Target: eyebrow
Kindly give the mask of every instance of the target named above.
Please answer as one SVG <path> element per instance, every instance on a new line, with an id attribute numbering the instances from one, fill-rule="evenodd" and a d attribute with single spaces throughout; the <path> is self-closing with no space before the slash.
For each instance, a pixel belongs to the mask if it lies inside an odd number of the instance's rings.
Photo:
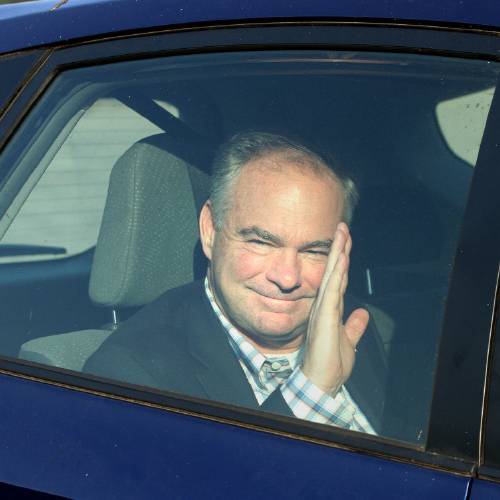
<path id="1" fill-rule="evenodd" d="M 242 237 L 256 236 L 264 241 L 268 241 L 276 245 L 285 246 L 283 240 L 278 236 L 273 234 L 268 231 L 257 226 L 252 226 L 252 227 L 240 229 L 238 232 Z M 310 242 L 301 245 L 300 250 L 315 248 L 323 248 L 329 250 L 333 242 L 333 239 L 328 239 L 324 240 L 317 240 Z"/>
<path id="2" fill-rule="evenodd" d="M 252 227 L 240 229 L 238 232 L 240 235 L 246 237 L 254 235 L 266 241 L 269 241 L 277 245 L 283 245 L 284 243 L 282 239 L 278 236 L 271 233 L 257 226 L 252 226 Z"/>
<path id="3" fill-rule="evenodd" d="M 318 240 L 308 243 L 307 243 L 301 247 L 302 251 L 304 249 L 319 248 L 330 249 L 333 242 L 333 240 L 329 239 L 325 240 Z"/>

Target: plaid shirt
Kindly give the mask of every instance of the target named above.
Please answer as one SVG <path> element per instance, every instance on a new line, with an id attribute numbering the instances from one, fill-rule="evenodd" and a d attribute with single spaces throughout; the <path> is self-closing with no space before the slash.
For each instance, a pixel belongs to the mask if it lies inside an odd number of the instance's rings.
<path id="1" fill-rule="evenodd" d="M 217 305 L 206 277 L 205 282 L 205 290 L 213 310 L 227 332 L 229 341 L 252 388 L 259 405 L 263 403 L 271 393 L 279 387 L 286 402 L 295 416 L 301 419 L 324 424 L 328 424 L 352 430 L 374 434 L 374 430 L 362 412 L 353 400 L 343 385 L 334 397 L 326 393 L 313 384 L 303 373 L 301 369 L 302 354 L 300 350 L 294 353 L 277 356 L 267 356 L 258 351 L 229 321 Z"/>

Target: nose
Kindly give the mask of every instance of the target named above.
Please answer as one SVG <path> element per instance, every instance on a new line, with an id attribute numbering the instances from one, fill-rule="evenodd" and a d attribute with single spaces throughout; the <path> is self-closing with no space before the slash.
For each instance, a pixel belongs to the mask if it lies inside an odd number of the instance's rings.
<path id="1" fill-rule="evenodd" d="M 275 255 L 273 260 L 266 273 L 266 278 L 273 283 L 284 293 L 290 293 L 301 286 L 301 265 L 297 251 L 293 249 L 283 249 Z"/>

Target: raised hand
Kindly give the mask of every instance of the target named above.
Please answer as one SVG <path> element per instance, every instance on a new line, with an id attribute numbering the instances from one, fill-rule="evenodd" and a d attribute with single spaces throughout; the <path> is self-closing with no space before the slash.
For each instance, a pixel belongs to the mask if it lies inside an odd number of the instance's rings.
<path id="1" fill-rule="evenodd" d="M 346 223 L 340 223 L 337 228 L 325 271 L 317 297 L 311 311 L 305 343 L 305 351 L 302 370 L 312 383 L 333 396 L 350 375 L 354 364 L 356 347 L 367 327 L 369 319 L 368 312 L 364 309 L 357 309 L 351 313 L 345 324 L 342 323 L 344 304 L 344 296 L 348 282 L 349 256 L 352 245 L 352 240 Z"/>

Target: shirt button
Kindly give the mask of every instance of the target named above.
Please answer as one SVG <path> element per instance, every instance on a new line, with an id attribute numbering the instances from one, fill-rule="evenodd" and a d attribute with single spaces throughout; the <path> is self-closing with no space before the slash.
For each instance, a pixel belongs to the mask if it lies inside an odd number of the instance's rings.
<path id="1" fill-rule="evenodd" d="M 281 366 L 281 363 L 278 361 L 273 361 L 271 364 L 271 370 L 275 371 L 280 370 Z"/>

